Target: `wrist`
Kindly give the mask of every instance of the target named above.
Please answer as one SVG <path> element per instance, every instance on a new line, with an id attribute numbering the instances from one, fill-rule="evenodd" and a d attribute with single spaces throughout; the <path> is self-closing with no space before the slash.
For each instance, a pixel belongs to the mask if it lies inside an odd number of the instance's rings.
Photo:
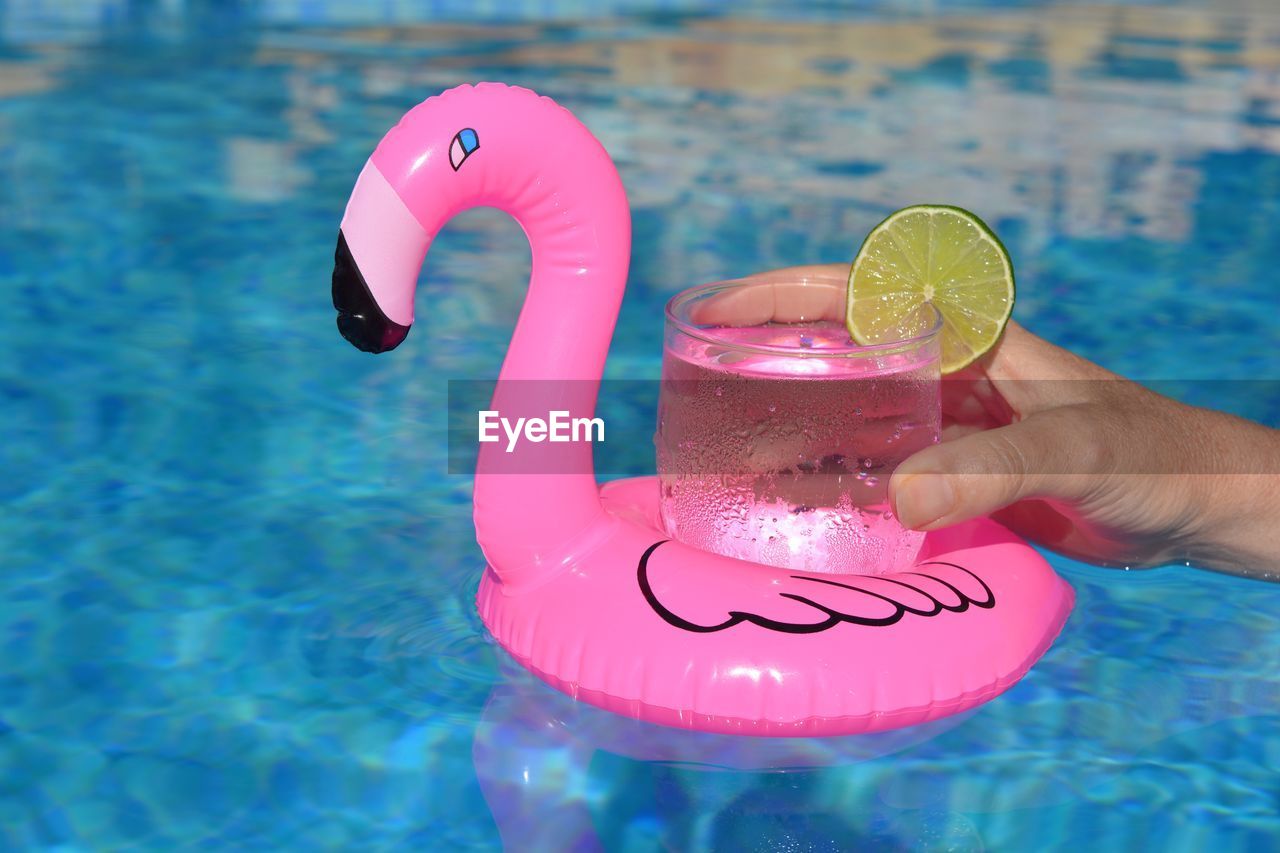
<path id="1" fill-rule="evenodd" d="M 1213 420 L 1205 433 L 1214 452 L 1203 470 L 1193 475 L 1198 491 L 1199 520 L 1186 557 L 1193 565 L 1244 576 L 1280 579 L 1280 432 L 1232 416 L 1206 412 Z"/>

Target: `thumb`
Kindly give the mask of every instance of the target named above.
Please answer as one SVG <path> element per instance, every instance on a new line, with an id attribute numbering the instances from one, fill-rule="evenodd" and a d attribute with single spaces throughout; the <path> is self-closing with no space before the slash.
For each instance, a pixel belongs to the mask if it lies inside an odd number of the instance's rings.
<path id="1" fill-rule="evenodd" d="M 1077 429 L 1070 409 L 1059 409 L 1037 414 L 1010 425 L 973 434 L 923 450 L 902 463 L 891 478 L 888 495 L 898 518 L 905 528 L 931 530 L 989 514 L 1018 501 L 1034 497 L 1071 501 L 1085 498 L 1094 480 L 1085 473 L 1101 466 L 1095 456 L 1089 454 L 1087 433 Z"/>

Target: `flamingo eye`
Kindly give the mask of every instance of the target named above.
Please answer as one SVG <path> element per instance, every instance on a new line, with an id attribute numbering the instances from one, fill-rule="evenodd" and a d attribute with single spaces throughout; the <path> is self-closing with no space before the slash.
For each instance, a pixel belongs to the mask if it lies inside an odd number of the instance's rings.
<path id="1" fill-rule="evenodd" d="M 474 129 L 467 128 L 458 132 L 452 140 L 449 151 L 450 160 L 453 170 L 457 171 L 466 159 L 479 148 L 478 135 Z"/>

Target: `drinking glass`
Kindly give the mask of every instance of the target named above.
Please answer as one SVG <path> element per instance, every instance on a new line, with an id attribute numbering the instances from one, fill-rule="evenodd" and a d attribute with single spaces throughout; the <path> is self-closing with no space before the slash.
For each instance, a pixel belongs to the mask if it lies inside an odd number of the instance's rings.
<path id="1" fill-rule="evenodd" d="M 710 552 L 795 570 L 871 574 L 901 569 L 912 565 L 925 535 L 902 527 L 886 499 L 888 479 L 904 458 L 940 440 L 939 314 L 928 304 L 910 314 L 892 339 L 867 347 L 853 343 L 844 324 L 846 281 L 818 274 L 767 276 L 702 285 L 680 293 L 668 302 L 656 442 L 662 522 L 671 537 Z"/>

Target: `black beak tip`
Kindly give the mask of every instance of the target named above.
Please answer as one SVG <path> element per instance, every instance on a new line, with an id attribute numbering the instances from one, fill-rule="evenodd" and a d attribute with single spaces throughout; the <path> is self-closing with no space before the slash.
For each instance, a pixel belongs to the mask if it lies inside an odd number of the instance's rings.
<path id="1" fill-rule="evenodd" d="M 352 255 L 344 236 L 340 230 L 335 256 L 335 264 L 332 279 L 332 295 L 334 307 L 338 310 L 337 326 L 342 336 L 360 350 L 376 354 L 393 349 L 405 340 L 411 326 L 397 324 L 386 317 L 371 293 Z"/>
<path id="2" fill-rule="evenodd" d="M 410 327 L 393 323 L 382 318 L 372 319 L 362 314 L 355 314 L 340 310 L 336 319 L 337 327 L 344 338 L 361 351 L 377 354 L 394 349 L 406 338 Z"/>

